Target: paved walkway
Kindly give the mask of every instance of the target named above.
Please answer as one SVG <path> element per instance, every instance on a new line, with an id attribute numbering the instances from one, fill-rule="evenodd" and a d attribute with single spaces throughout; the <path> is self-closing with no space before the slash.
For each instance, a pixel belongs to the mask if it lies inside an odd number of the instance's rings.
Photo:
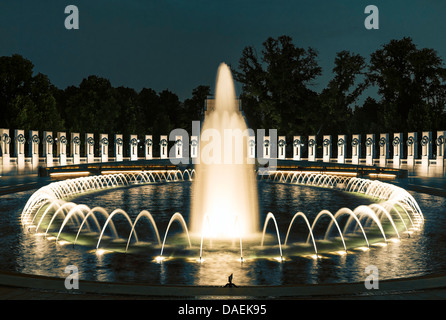
<path id="1" fill-rule="evenodd" d="M 122 283 L 115 283 L 88 281 L 79 281 L 79 289 L 66 290 L 64 286 L 65 279 L 36 276 L 5 272 L 0 272 L 0 299 L 116 299 L 120 300 L 125 299 L 232 299 L 244 298 L 249 299 L 386 299 L 446 299 L 446 275 L 420 277 L 397 280 L 387 280 L 379 282 L 379 289 L 366 289 L 363 283 L 335 284 L 283 286 L 243 286 L 235 288 L 228 288 L 213 286 L 169 286 Z"/>

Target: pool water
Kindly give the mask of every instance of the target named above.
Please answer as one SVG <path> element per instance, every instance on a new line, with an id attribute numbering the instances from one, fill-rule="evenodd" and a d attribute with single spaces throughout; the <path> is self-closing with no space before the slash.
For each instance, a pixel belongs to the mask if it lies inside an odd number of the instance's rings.
<path id="1" fill-rule="evenodd" d="M 268 228 L 266 242 L 268 253 L 260 245 L 259 238 L 245 241 L 242 246 L 244 260 L 240 261 L 241 249 L 239 241 L 212 242 L 205 239 L 200 262 L 200 242 L 195 240 L 191 248 L 185 247 L 184 233 L 178 225 L 172 225 L 172 232 L 166 241 L 165 258 L 162 262 L 155 260 L 161 248 L 155 241 L 154 233 L 147 221 L 142 221 L 137 230 L 140 243 L 132 243 L 128 253 L 116 252 L 97 253 L 94 246 L 58 244 L 22 227 L 20 223 L 20 214 L 26 202 L 34 190 L 0 196 L 0 232 L 2 244 L 0 248 L 0 270 L 64 278 L 66 265 L 75 265 L 79 271 L 80 279 L 103 281 L 138 282 L 149 284 L 196 285 L 224 285 L 232 272 L 236 285 L 283 285 L 352 282 L 363 282 L 368 275 L 364 269 L 371 265 L 378 267 L 380 279 L 402 278 L 444 272 L 446 268 L 446 236 L 443 231 L 446 224 L 446 198 L 410 192 L 418 203 L 425 217 L 425 223 L 420 230 L 410 235 L 403 234 L 399 242 L 389 242 L 387 246 L 373 246 L 367 251 L 349 250 L 348 254 L 324 253 L 317 259 L 304 255 L 287 255 L 284 249 L 284 262 L 274 258 L 280 255 L 273 227 Z M 153 216 L 162 237 L 170 219 L 175 212 L 180 212 L 188 223 L 190 205 L 193 194 L 190 181 L 128 187 L 91 193 L 77 197 L 73 201 L 93 207 L 100 206 L 110 212 L 117 208 L 124 209 L 133 220 L 141 210 L 148 210 Z M 262 181 L 258 181 L 258 190 L 261 228 L 268 212 L 272 212 L 277 220 L 282 244 L 293 215 L 299 211 L 304 212 L 311 221 L 323 208 L 334 213 L 339 209 L 345 207 L 352 209 L 360 205 L 370 204 L 371 200 L 364 197 L 335 190 Z M 127 240 L 130 229 L 122 219 L 115 222 L 120 235 Z M 295 228 L 293 240 L 298 242 L 307 237 L 303 224 Z M 333 240 L 334 246 L 342 247 L 339 241 Z M 100 247 L 107 250 L 107 241 Z"/>

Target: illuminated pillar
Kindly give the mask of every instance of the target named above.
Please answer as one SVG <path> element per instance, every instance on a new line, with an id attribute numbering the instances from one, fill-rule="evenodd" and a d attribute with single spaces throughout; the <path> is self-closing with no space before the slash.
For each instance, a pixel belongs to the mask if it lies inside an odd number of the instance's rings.
<path id="1" fill-rule="evenodd" d="M 47 166 L 52 166 L 53 162 L 53 149 L 54 139 L 51 131 L 44 131 L 43 136 L 43 155 L 45 159 Z"/>
<path id="2" fill-rule="evenodd" d="M 421 150 L 422 166 L 424 167 L 428 167 L 429 165 L 429 161 L 432 157 L 432 132 L 422 132 L 422 137 L 420 142 L 421 146 Z"/>
<path id="3" fill-rule="evenodd" d="M 115 141 L 114 146 L 115 160 L 116 162 L 120 162 L 123 161 L 123 135 L 121 134 L 115 134 Z"/>
<path id="4" fill-rule="evenodd" d="M 196 136 L 191 136 L 190 146 L 190 150 L 191 158 L 197 158 L 199 153 L 198 152 L 198 137 Z"/>
<path id="5" fill-rule="evenodd" d="M 437 166 L 444 166 L 444 160 L 445 156 L 444 155 L 446 150 L 445 147 L 446 131 L 437 131 L 436 147 L 436 162 Z"/>
<path id="6" fill-rule="evenodd" d="M 382 167 L 386 167 L 387 165 L 387 161 L 389 157 L 389 134 L 387 133 L 383 133 L 385 134 L 380 134 L 379 147 L 379 156 L 380 166 Z"/>
<path id="7" fill-rule="evenodd" d="M 302 147 L 301 136 L 294 136 L 293 139 L 293 159 L 299 161 L 301 160 L 301 149 Z"/>
<path id="8" fill-rule="evenodd" d="M 375 135 L 373 134 L 367 134 L 366 137 L 366 143 L 365 141 L 366 147 L 366 165 L 371 166 L 373 165 L 373 160 L 375 156 Z"/>
<path id="9" fill-rule="evenodd" d="M 73 164 L 80 164 L 80 143 L 81 145 L 80 134 L 78 133 L 71 133 L 71 155 L 73 159 Z"/>
<path id="10" fill-rule="evenodd" d="M 99 150 L 100 154 L 101 162 L 108 162 L 108 152 L 109 148 L 108 147 L 109 145 L 108 134 L 100 134 L 99 137 Z"/>
<path id="11" fill-rule="evenodd" d="M 401 133 L 394 133 L 394 137 L 392 141 L 393 153 L 393 167 L 396 168 L 400 168 L 401 166 L 401 160 L 403 156 L 403 134 Z"/>
<path id="12" fill-rule="evenodd" d="M 255 140 L 255 136 L 249 136 L 248 139 L 248 158 L 253 159 L 255 159 L 255 153 L 256 155 L 255 148 L 255 144 L 256 146 Z"/>
<path id="13" fill-rule="evenodd" d="M 160 138 L 160 155 L 161 159 L 167 159 L 168 157 L 168 152 L 167 147 L 168 149 L 168 144 L 167 135 L 161 135 Z"/>
<path id="14" fill-rule="evenodd" d="M 312 162 L 316 161 L 316 146 L 317 148 L 316 140 L 316 136 L 312 135 L 313 136 L 309 136 L 308 143 L 308 161 L 312 161 Z"/>
<path id="15" fill-rule="evenodd" d="M 286 137 L 284 136 L 279 136 L 278 147 L 278 158 L 281 159 L 285 159 L 286 157 Z"/>
<path id="16" fill-rule="evenodd" d="M 332 151 L 332 139 L 331 135 L 324 135 L 323 138 L 323 162 L 330 162 Z"/>
<path id="17" fill-rule="evenodd" d="M 148 160 L 153 158 L 152 150 L 153 146 L 153 144 L 152 135 L 145 135 L 145 139 L 144 143 L 145 147 L 145 159 Z"/>
<path id="18" fill-rule="evenodd" d="M 337 162 L 340 163 L 345 163 L 346 147 L 347 143 L 346 145 L 347 136 L 345 135 L 338 135 L 337 146 Z"/>
<path id="19" fill-rule="evenodd" d="M 14 156 L 15 156 L 17 160 L 17 164 L 19 168 L 23 168 L 25 163 L 25 144 L 26 140 L 24 134 L 24 130 L 16 129 L 14 132 L 14 143 L 15 141 Z"/>
<path id="20" fill-rule="evenodd" d="M 68 141 L 65 132 L 58 132 L 57 135 L 57 146 L 56 144 L 57 149 L 57 153 L 59 157 L 59 165 L 66 165 L 67 163 L 67 147 Z"/>
<path id="21" fill-rule="evenodd" d="M 175 158 L 182 158 L 183 156 L 183 145 L 182 136 L 175 136 Z"/>
<path id="22" fill-rule="evenodd" d="M 408 134 L 408 138 L 406 142 L 407 150 L 407 166 L 412 168 L 415 164 L 415 160 L 418 156 L 418 149 L 417 132 L 411 132 L 409 133 Z"/>
<path id="23" fill-rule="evenodd" d="M 359 134 L 354 134 L 352 137 L 352 143 L 351 141 L 352 151 L 352 164 L 354 164 L 358 165 L 360 161 L 361 153 L 361 135 Z"/>
<path id="24" fill-rule="evenodd" d="M 138 160 L 138 140 L 137 135 L 130 135 L 130 141 L 129 145 L 130 149 L 130 159 L 131 161 L 135 161 Z"/>
<path id="25" fill-rule="evenodd" d="M 85 142 L 86 153 L 87 163 L 93 163 L 94 161 L 94 145 L 95 143 L 94 138 L 94 134 L 90 133 L 86 133 L 85 135 L 86 143 Z"/>
<path id="26" fill-rule="evenodd" d="M 29 133 L 29 152 L 31 160 L 31 164 L 33 168 L 37 167 L 39 162 L 39 145 L 40 143 L 39 132 L 34 130 L 30 130 Z"/>
<path id="27" fill-rule="evenodd" d="M 271 155 L 271 146 L 270 137 L 268 136 L 264 136 L 263 145 L 263 158 L 269 159 Z"/>
<path id="28" fill-rule="evenodd" d="M 10 164 L 10 145 L 11 139 L 9 135 L 9 129 L 0 129 L 0 146 L 2 158 L 3 165 L 5 165 L 9 166 Z"/>

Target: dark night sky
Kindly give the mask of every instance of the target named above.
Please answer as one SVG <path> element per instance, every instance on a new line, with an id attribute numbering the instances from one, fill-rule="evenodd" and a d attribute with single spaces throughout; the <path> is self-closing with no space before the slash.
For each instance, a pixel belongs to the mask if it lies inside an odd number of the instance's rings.
<path id="1" fill-rule="evenodd" d="M 368 58 L 369 54 L 390 40 L 410 36 L 419 47 L 434 48 L 446 62 L 446 44 L 444 33 L 446 29 L 446 0 L 405 1 L 323 0 L 314 1 L 230 0 L 122 0 L 68 1 L 2 0 L 0 4 L 0 56 L 18 53 L 35 63 L 35 71 L 48 75 L 53 84 L 61 88 L 71 85 L 78 85 L 82 79 L 92 74 L 110 79 L 113 86 L 127 86 L 139 90 L 146 86 L 157 91 L 168 89 L 178 94 L 181 100 L 190 97 L 192 89 L 201 84 L 214 86 L 216 72 L 219 62 L 225 62 L 237 66 L 244 46 L 252 45 L 260 50 L 263 42 L 270 36 L 290 35 L 297 46 L 315 48 L 319 53 L 319 62 L 325 73 L 319 78 L 314 88 L 318 90 L 327 84 L 336 52 L 347 50 L 361 54 Z M 380 30 L 366 30 L 364 26 L 364 8 L 370 4 L 376 5 L 380 12 Z M 75 4 L 79 10 L 80 30 L 65 30 L 65 6 Z"/>

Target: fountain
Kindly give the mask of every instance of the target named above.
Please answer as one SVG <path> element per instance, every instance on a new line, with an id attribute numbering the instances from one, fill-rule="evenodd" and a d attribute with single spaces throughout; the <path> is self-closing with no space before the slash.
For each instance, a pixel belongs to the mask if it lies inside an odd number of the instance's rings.
<path id="1" fill-rule="evenodd" d="M 193 187 L 194 198 L 192 202 L 191 225 L 192 232 L 199 234 L 203 232 L 205 237 L 222 238 L 230 239 L 237 236 L 246 237 L 258 232 L 258 208 L 257 189 L 254 165 L 247 162 L 247 126 L 243 117 L 239 111 L 237 105 L 234 85 L 230 69 L 226 64 L 222 63 L 218 70 L 215 93 L 215 109 L 210 111 L 203 122 L 200 152 L 200 162 L 196 167 L 197 178 L 194 182 Z M 214 138 L 220 138 L 220 141 L 206 141 L 205 134 L 212 130 L 215 134 Z M 232 135 L 240 143 L 232 143 Z M 231 133 L 231 142 L 227 137 L 226 132 Z M 242 160 L 237 164 L 237 156 Z"/>
<path id="2" fill-rule="evenodd" d="M 21 221 L 26 230 L 34 230 L 38 236 L 43 229 L 46 239 L 54 238 L 58 244 L 70 242 L 75 246 L 93 247 L 95 252 L 102 255 L 104 251 L 131 254 L 135 252 L 135 244 L 141 242 L 137 229 L 143 220 L 147 221 L 155 240 L 147 244 L 150 260 L 160 265 L 171 258 L 182 258 L 189 262 L 191 257 L 200 262 L 222 259 L 223 254 L 245 264 L 264 259 L 275 260 L 285 263 L 298 257 L 310 257 L 317 260 L 324 255 L 355 253 L 369 250 L 372 245 L 386 245 L 420 229 L 424 221 L 424 217 L 415 199 L 405 190 L 389 183 L 336 174 L 296 171 L 268 171 L 258 174 L 247 156 L 248 132 L 244 118 L 237 108 L 235 91 L 230 68 L 225 64 L 221 64 L 218 70 L 215 94 L 215 108 L 209 111 L 204 120 L 201 136 L 199 162 L 194 169 L 178 170 L 160 170 L 125 172 L 90 176 L 54 182 L 36 191 L 29 199 L 22 212 Z M 175 207 L 169 217 L 160 216 L 156 207 L 146 208 L 132 215 L 121 208 L 115 208 L 110 212 L 95 204 L 91 210 L 88 205 L 74 203 L 79 196 L 102 191 L 117 192 L 123 189 L 165 185 L 171 183 L 191 183 L 190 215 L 179 212 Z M 262 182 L 273 185 L 299 186 L 359 196 L 374 203 L 360 205 L 353 209 L 342 207 L 332 212 L 324 209 L 311 213 L 301 211 L 261 213 L 259 209 L 258 184 Z M 297 226 L 304 221 L 304 240 L 300 242 L 290 239 L 298 233 Z M 175 222 L 181 227 L 181 241 L 171 233 Z M 259 229 L 260 219 L 264 217 L 263 228 Z M 272 236 L 268 231 L 268 227 L 274 231 Z M 172 247 L 184 249 L 171 251 Z M 328 217 L 328 225 L 323 224 Z"/>
<path id="3" fill-rule="evenodd" d="M 251 227 L 244 230 L 255 230 L 250 234 L 242 234 L 242 225 L 238 223 L 239 215 L 234 216 L 230 215 L 216 218 L 209 215 L 201 215 L 203 229 L 190 235 L 186 220 L 179 211 L 170 217 L 162 242 L 155 218 L 150 212 L 143 210 L 133 220 L 127 212 L 118 208 L 109 214 L 104 208 L 98 207 L 91 209 L 86 205 L 72 202 L 74 197 L 94 191 L 132 186 L 184 181 L 196 182 L 194 171 L 171 170 L 173 171 L 157 171 L 84 177 L 51 183 L 35 192 L 26 204 L 21 217 L 22 223 L 28 230 L 35 229 L 36 235 L 40 229 L 45 228 L 44 237 L 53 232 L 56 242 L 62 237 L 76 245 L 82 230 L 86 228 L 87 232 L 93 232 L 88 220 L 92 220 L 97 234 L 96 251 L 100 248 L 101 241 L 108 227 L 111 231 L 111 238 L 116 239 L 120 238 L 113 219 L 117 216 L 122 216 L 131 230 L 125 238 L 126 247 L 117 251 L 127 252 L 132 239 L 138 242 L 136 226 L 143 217 L 149 221 L 156 236 L 155 245 L 161 247 L 159 257 L 163 257 L 169 231 L 174 221 L 179 223 L 186 238 L 189 249 L 193 251 L 193 243 L 199 243 L 199 259 L 202 260 L 204 240 L 219 241 L 230 239 L 239 239 L 240 260 L 244 261 L 243 252 L 243 238 L 253 247 L 256 241 L 260 242 L 259 251 L 264 250 L 268 224 L 272 220 L 279 256 L 282 261 L 285 253 L 291 256 L 297 253 L 290 249 L 289 238 L 299 217 L 303 219 L 308 231 L 306 241 L 307 245 L 311 241 L 316 258 L 321 252 L 315 234 L 315 230 L 324 216 L 328 216 L 330 221 L 324 232 L 323 241 L 331 239 L 330 232 L 335 226 L 344 252 L 348 252 L 347 238 L 349 234 L 361 234 L 368 249 L 372 242 L 378 242 L 382 240 L 386 243 L 393 237 L 400 239 L 403 233 L 409 234 L 420 228 L 424 221 L 423 214 L 413 197 L 403 189 L 387 183 L 352 177 L 332 176 L 324 174 L 295 172 L 273 171 L 266 174 L 258 175 L 259 179 L 281 184 L 306 186 L 338 190 L 346 193 L 361 194 L 380 202 L 367 205 L 360 205 L 353 210 L 343 207 L 333 214 L 328 210 L 320 210 L 311 223 L 307 214 L 300 212 L 295 213 L 288 225 L 286 236 L 283 243 L 275 215 L 270 211 L 266 216 L 261 234 Z M 229 232 L 224 233 L 225 229 L 211 226 L 211 221 L 215 223 L 220 219 L 229 219 L 228 224 L 222 226 L 230 228 Z M 63 229 L 70 225 L 73 235 Z M 343 216 L 349 217 L 342 225 L 340 221 Z M 219 232 L 214 236 L 206 232 Z M 196 219 L 191 212 L 190 220 Z M 101 225 L 99 217 L 105 220 Z M 374 234 L 373 241 L 369 233 Z M 245 221 L 249 222 L 249 218 L 244 217 Z"/>

